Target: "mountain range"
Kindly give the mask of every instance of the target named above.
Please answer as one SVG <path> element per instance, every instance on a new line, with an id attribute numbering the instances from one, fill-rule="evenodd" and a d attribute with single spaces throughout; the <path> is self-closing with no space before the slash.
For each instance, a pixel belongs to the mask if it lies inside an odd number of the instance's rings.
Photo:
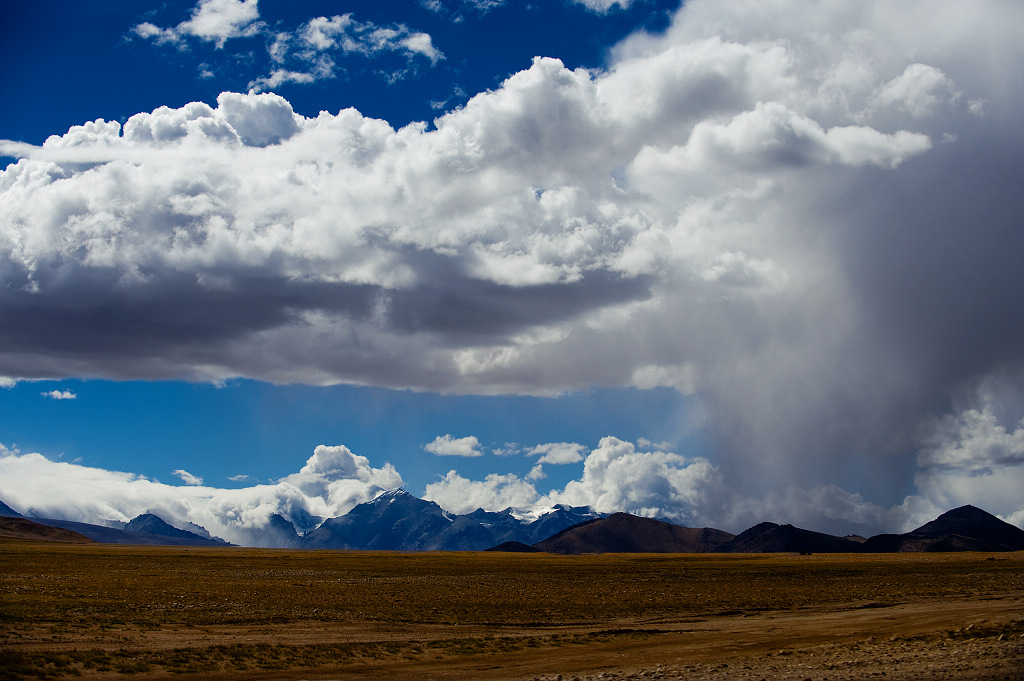
<path id="1" fill-rule="evenodd" d="M 271 515 L 265 526 L 243 530 L 244 545 L 256 547 L 355 550 L 443 551 L 482 550 L 506 541 L 514 541 L 532 544 L 566 528 L 601 516 L 588 508 L 559 505 L 536 518 L 518 519 L 511 508 L 496 513 L 479 509 L 467 515 L 452 514 L 433 502 L 420 499 L 400 489 L 385 492 L 371 501 L 357 505 L 343 516 L 327 519 L 312 531 L 300 535 L 292 522 L 278 514 Z M 226 542 L 210 535 L 205 529 L 190 523 L 177 523 L 177 528 L 155 514 L 145 513 L 126 523 L 114 523 L 115 527 L 59 519 L 29 518 L 33 522 L 72 531 L 95 541 L 107 543 L 224 546 Z M 0 502 L 0 515 L 19 516 L 13 509 Z"/>
<path id="2" fill-rule="evenodd" d="M 247 530 L 243 542 L 246 546 L 312 549 L 424 551 L 540 551 L 564 554 L 603 553 L 849 553 L 939 551 L 1024 551 L 1024 531 L 970 504 L 954 509 L 908 533 L 842 537 L 764 521 L 736 535 L 713 528 L 688 528 L 664 521 L 623 513 L 599 514 L 586 507 L 557 506 L 538 517 L 518 517 L 512 508 L 496 512 L 481 509 L 462 515 L 450 513 L 436 504 L 399 489 L 385 492 L 372 500 L 358 505 L 342 516 L 326 519 L 311 531 L 300 535 L 292 521 L 274 514 L 264 527 Z M 90 540 L 104 543 L 205 546 L 228 546 L 224 540 L 211 536 L 204 528 L 188 523 L 171 524 L 149 512 L 114 527 L 57 519 L 24 518 L 0 500 L 0 536 L 19 536 L 68 541 Z M 69 534 L 54 534 L 51 530 L 31 529 L 30 525 L 61 529 Z"/>
<path id="3" fill-rule="evenodd" d="M 852 553 L 974 551 L 1024 551 L 1024 531 L 974 506 L 966 505 L 944 513 L 934 520 L 906 534 L 885 534 L 866 539 L 854 536 L 840 537 L 770 522 L 760 523 L 735 536 L 712 528 L 683 528 L 661 521 L 619 513 L 572 527 L 529 547 L 510 545 L 494 548 L 509 551 L 533 550 L 567 554 L 627 552 L 655 553 L 668 552 L 721 553 Z"/>

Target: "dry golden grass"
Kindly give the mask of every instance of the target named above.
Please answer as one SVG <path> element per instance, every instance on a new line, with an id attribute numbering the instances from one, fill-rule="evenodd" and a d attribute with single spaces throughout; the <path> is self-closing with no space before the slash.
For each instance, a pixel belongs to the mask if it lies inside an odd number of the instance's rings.
<path id="1" fill-rule="evenodd" d="M 565 624 L 673 614 L 705 615 L 728 611 L 755 611 L 811 607 L 860 601 L 894 601 L 950 594 L 984 596 L 1024 586 L 1019 554 L 733 555 L 645 555 L 557 556 L 545 554 L 324 552 L 205 548 L 46 545 L 1 543 L 0 620 L 5 629 L 28 624 L 75 626 L 254 625 L 300 621 L 362 620 L 460 624 Z"/>
<path id="2" fill-rule="evenodd" d="M 726 555 L 643 555 L 559 556 L 543 554 L 322 552 L 223 548 L 142 547 L 0 542 L 0 678 L 71 674 L 98 670 L 123 673 L 309 668 L 358 660 L 403 657 L 408 659 L 587 643 L 612 637 L 637 638 L 652 635 L 652 622 L 806 609 L 821 611 L 955 597 L 996 598 L 1024 590 L 1024 554 Z M 350 624 L 401 627 L 465 627 L 469 635 L 437 637 L 396 636 L 375 641 L 322 640 L 308 645 L 301 642 L 186 646 L 141 643 L 140 632 L 190 631 L 242 632 L 267 627 L 331 628 Z"/>

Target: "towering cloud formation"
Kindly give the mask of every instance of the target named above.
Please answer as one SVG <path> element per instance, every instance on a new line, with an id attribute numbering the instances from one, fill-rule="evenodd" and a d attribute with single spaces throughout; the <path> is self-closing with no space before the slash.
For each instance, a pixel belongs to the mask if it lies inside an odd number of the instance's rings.
<path id="1" fill-rule="evenodd" d="M 543 59 L 434 123 L 395 130 L 354 110 L 303 118 L 280 96 L 223 93 L 214 107 L 198 103 L 136 115 L 122 126 L 97 120 L 51 138 L 40 149 L 5 143 L 1 152 L 25 156 L 0 176 L 0 375 L 35 377 L 91 376 L 363 383 L 441 391 L 547 393 L 588 385 L 672 386 L 703 399 L 727 479 L 754 488 L 816 480 L 859 452 L 912 451 L 956 392 L 993 380 L 1015 382 L 1024 344 L 1023 249 L 1024 134 L 1020 129 L 1023 5 L 1002 0 L 817 3 L 800 0 L 694 0 L 683 5 L 665 36 L 636 35 L 619 46 L 605 72 L 569 71 L 556 59 Z M 937 444 L 921 460 L 934 475 L 978 474 L 974 458 Z M 989 412 L 1010 440 L 991 450 L 986 466 L 1021 470 L 1014 437 L 1021 414 Z M 968 404 L 936 432 L 974 438 L 984 405 Z"/>

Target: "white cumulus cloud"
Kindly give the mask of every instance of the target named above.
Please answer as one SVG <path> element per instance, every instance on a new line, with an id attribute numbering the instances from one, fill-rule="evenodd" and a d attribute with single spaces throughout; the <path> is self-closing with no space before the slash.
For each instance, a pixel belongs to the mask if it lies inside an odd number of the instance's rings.
<path id="1" fill-rule="evenodd" d="M 214 42 L 218 48 L 222 48 L 227 40 L 242 37 L 251 37 L 261 30 L 264 25 L 259 20 L 258 0 L 200 0 L 192 12 L 191 18 L 172 28 L 160 28 L 148 22 L 141 23 L 132 30 L 142 38 L 153 39 L 159 42 L 180 42 L 186 36 L 192 36 L 208 42 Z"/>
<path id="2" fill-rule="evenodd" d="M 203 484 L 203 478 L 194 475 L 183 469 L 178 469 L 173 471 L 171 473 L 181 479 L 186 485 L 199 486 Z"/>
<path id="3" fill-rule="evenodd" d="M 72 400 L 77 399 L 77 394 L 69 390 L 56 390 L 47 391 L 40 394 L 46 397 L 56 400 Z"/>
<path id="4" fill-rule="evenodd" d="M 423 446 L 424 450 L 438 456 L 447 456 L 476 457 L 483 456 L 480 446 L 479 440 L 474 436 L 470 436 L 459 438 L 455 438 L 449 434 L 436 437 L 433 441 Z"/>
<path id="5" fill-rule="evenodd" d="M 434 45 L 430 34 L 415 30 L 404 24 L 381 25 L 356 20 L 351 13 L 310 19 L 293 32 L 284 31 L 276 33 L 268 49 L 272 62 L 285 65 L 250 83 L 249 87 L 258 90 L 270 90 L 286 82 L 307 83 L 336 76 L 336 57 L 355 54 L 370 58 L 385 54 L 400 54 L 408 59 L 425 58 L 433 65 L 444 58 L 444 54 Z M 400 79 L 404 74 L 403 69 L 391 73 L 391 79 Z"/>
<path id="6" fill-rule="evenodd" d="M 467 14 L 474 15 L 483 15 L 507 4 L 508 0 L 420 0 L 420 4 L 427 9 L 438 14 L 448 14 L 457 22 L 464 20 Z"/>
<path id="7" fill-rule="evenodd" d="M 336 48 L 346 52 L 354 52 L 369 56 L 382 51 L 403 51 L 411 55 L 418 54 L 435 62 L 444 57 L 434 46 L 429 34 L 413 31 L 406 25 L 380 26 L 370 22 L 356 21 L 351 14 L 312 18 L 297 31 L 298 48 L 321 52 Z M 277 39 L 278 49 L 273 54 L 278 59 L 282 53 L 280 45 L 284 35 L 279 33 Z"/>
<path id="8" fill-rule="evenodd" d="M 532 483 L 513 474 L 488 474 L 483 481 L 470 480 L 461 476 L 455 470 L 450 470 L 441 480 L 427 485 L 423 498 L 433 501 L 447 510 L 460 514 L 469 513 L 479 508 L 487 510 L 503 510 L 507 508 L 528 509 L 534 506 L 540 497 Z"/>
<path id="9" fill-rule="evenodd" d="M 590 10 L 600 13 L 606 13 L 610 11 L 612 7 L 617 6 L 622 9 L 627 9 L 633 0 L 572 0 L 577 4 L 583 5 Z"/>
<path id="10" fill-rule="evenodd" d="M 563 490 L 551 492 L 547 498 L 553 502 L 588 506 L 600 512 L 625 511 L 639 515 L 668 518 L 683 523 L 699 521 L 713 501 L 721 498 L 724 491 L 719 471 L 707 460 L 701 457 L 685 457 L 678 454 L 660 451 L 648 452 L 637 451 L 635 444 L 606 436 L 586 458 L 581 478 L 568 483 Z"/>
<path id="11" fill-rule="evenodd" d="M 532 448 L 529 453 L 530 456 L 539 456 L 538 464 L 567 464 L 576 463 L 583 460 L 583 454 L 584 446 L 577 443 L 562 443 L 549 443 L 538 445 Z"/>

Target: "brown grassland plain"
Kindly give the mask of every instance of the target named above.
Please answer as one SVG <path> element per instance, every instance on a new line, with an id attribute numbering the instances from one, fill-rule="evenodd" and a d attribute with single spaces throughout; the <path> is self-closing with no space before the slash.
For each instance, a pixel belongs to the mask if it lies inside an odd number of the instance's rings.
<path id="1" fill-rule="evenodd" d="M 1024 553 L 752 555 L 614 554 L 578 556 L 486 553 L 395 553 L 79 545 L 9 540 L 0 543 L 0 679 L 49 678 L 372 679 L 600 679 L 653 678 L 692 679 L 837 679 L 1024 678 Z"/>

